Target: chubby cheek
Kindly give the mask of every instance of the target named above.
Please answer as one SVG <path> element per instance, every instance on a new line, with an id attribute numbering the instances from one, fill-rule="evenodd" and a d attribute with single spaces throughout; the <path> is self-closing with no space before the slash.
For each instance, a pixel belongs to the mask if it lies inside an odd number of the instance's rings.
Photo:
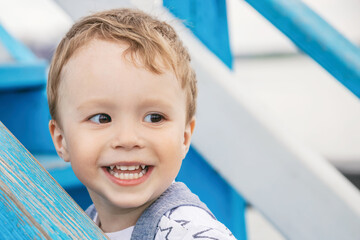
<path id="1" fill-rule="evenodd" d="M 81 138 L 80 140 L 78 137 L 76 142 L 73 142 L 69 145 L 70 161 L 73 170 L 75 174 L 83 184 L 89 176 L 94 176 L 96 171 L 96 161 L 98 154 L 96 150 L 96 146 L 95 146 L 88 140 Z"/>
<path id="2" fill-rule="evenodd" d="M 183 145 L 181 140 L 182 138 L 180 134 L 179 133 L 175 133 L 175 135 L 169 135 L 168 138 L 162 138 L 162 140 L 158 145 L 159 152 L 161 153 L 160 161 L 161 163 L 160 164 L 166 169 L 162 169 L 164 170 L 168 173 L 170 178 L 175 178 L 175 177 L 180 169 L 182 161 L 184 157 Z"/>

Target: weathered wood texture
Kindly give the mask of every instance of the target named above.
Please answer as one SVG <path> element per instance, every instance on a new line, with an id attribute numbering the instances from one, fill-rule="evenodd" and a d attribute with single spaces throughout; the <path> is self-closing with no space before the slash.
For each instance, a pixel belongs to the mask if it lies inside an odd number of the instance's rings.
<path id="1" fill-rule="evenodd" d="M 0 239 L 107 239 L 102 232 L 61 187 L 26 149 L 16 139 L 6 128 L 0 121 L 0 230 Z"/>

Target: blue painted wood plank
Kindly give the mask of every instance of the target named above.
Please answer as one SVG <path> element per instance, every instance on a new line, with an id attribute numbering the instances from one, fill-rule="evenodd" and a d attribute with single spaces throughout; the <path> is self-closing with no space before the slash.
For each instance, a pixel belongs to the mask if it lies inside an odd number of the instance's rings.
<path id="1" fill-rule="evenodd" d="M 183 22 L 199 39 L 203 43 L 231 69 L 233 68 L 233 57 L 231 52 L 228 27 L 226 3 L 226 0 L 209 0 L 205 1 L 197 0 L 163 0 L 163 5 L 178 18 L 182 20 Z"/>
<path id="2" fill-rule="evenodd" d="M 358 97 L 360 97 L 360 49 L 349 41 L 338 32 L 305 4 L 299 0 L 246 0 L 246 1 L 297 45 L 296 46 L 306 53 L 337 79 L 346 87 Z"/>
<path id="3" fill-rule="evenodd" d="M 196 151 L 194 147 L 191 147 L 186 157 L 183 161 L 181 169 L 176 179 L 185 183 L 209 208 L 213 212 L 217 219 L 228 227 L 237 239 L 246 240 L 247 236 L 245 218 L 246 202 L 224 178 L 209 165 L 199 152 Z"/>
<path id="4" fill-rule="evenodd" d="M 40 61 L 29 63 L 22 63 L 0 64 L 0 91 L 19 90 L 33 88 L 37 88 L 41 87 L 45 88 L 47 79 L 46 72 L 47 74 L 47 62 L 38 60 Z"/>
<path id="5" fill-rule="evenodd" d="M 0 239 L 107 239 L 102 232 L 60 186 L 31 155 L 0 122 L 0 223 Z"/>
<path id="6" fill-rule="evenodd" d="M 28 89 L 21 91 L 16 90 L 12 91 L 0 91 L 0 103 L 7 103 L 5 104 L 0 104 L 0 120 L 32 154 L 56 154 L 56 152 L 52 142 L 48 127 L 49 120 L 51 119 L 47 102 L 46 90 L 45 87 Z"/>

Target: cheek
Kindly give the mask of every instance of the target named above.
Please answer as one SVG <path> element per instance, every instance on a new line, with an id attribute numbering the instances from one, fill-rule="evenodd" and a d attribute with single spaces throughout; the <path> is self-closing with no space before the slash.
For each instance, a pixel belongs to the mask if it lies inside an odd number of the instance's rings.
<path id="1" fill-rule="evenodd" d="M 179 127 L 174 127 L 172 128 L 167 130 L 163 132 L 163 136 L 161 138 L 163 142 L 164 142 L 173 148 L 178 148 L 181 144 L 183 142 L 184 136 L 182 129 Z"/>
<path id="2" fill-rule="evenodd" d="M 96 177 L 98 172 L 97 163 L 98 156 L 98 152 L 94 146 L 91 147 L 91 144 L 88 139 L 87 141 L 76 141 L 71 144 L 70 159 L 71 166 L 74 173 L 79 180 L 86 186 L 91 186 L 93 183 L 93 181 Z"/>
<path id="3" fill-rule="evenodd" d="M 179 169 L 181 165 L 182 161 L 184 157 L 184 153 L 182 141 L 183 137 L 179 132 L 168 132 L 170 133 L 166 137 L 162 138 L 162 141 L 158 143 L 158 147 L 159 151 L 162 155 L 161 159 L 163 160 L 161 161 L 166 161 L 166 165 L 168 169 Z"/>
<path id="4" fill-rule="evenodd" d="M 79 167 L 86 166 L 83 164 L 91 164 L 92 160 L 92 159 L 96 159 L 98 154 L 97 151 L 97 145 L 95 139 L 90 137 L 85 136 L 80 133 L 76 133 L 76 137 L 72 137 L 69 145 L 68 146 L 69 151 L 70 161 L 73 167 Z"/>

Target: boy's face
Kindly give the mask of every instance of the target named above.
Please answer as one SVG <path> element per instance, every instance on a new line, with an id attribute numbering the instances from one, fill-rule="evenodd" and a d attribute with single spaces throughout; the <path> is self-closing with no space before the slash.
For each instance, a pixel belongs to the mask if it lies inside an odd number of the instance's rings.
<path id="1" fill-rule="evenodd" d="M 56 148 L 60 156 L 66 161 L 70 162 L 75 173 L 79 180 L 86 185 L 94 202 L 107 206 L 111 209 L 144 208 L 165 191 L 175 178 L 180 168 L 182 160 L 185 156 L 188 150 L 195 120 L 186 123 L 186 95 L 172 71 L 167 71 L 159 76 L 142 68 L 136 67 L 122 56 L 126 45 L 102 40 L 93 40 L 75 54 L 64 67 L 59 92 L 59 101 L 58 110 L 59 122 L 50 121 L 50 131 Z"/>

